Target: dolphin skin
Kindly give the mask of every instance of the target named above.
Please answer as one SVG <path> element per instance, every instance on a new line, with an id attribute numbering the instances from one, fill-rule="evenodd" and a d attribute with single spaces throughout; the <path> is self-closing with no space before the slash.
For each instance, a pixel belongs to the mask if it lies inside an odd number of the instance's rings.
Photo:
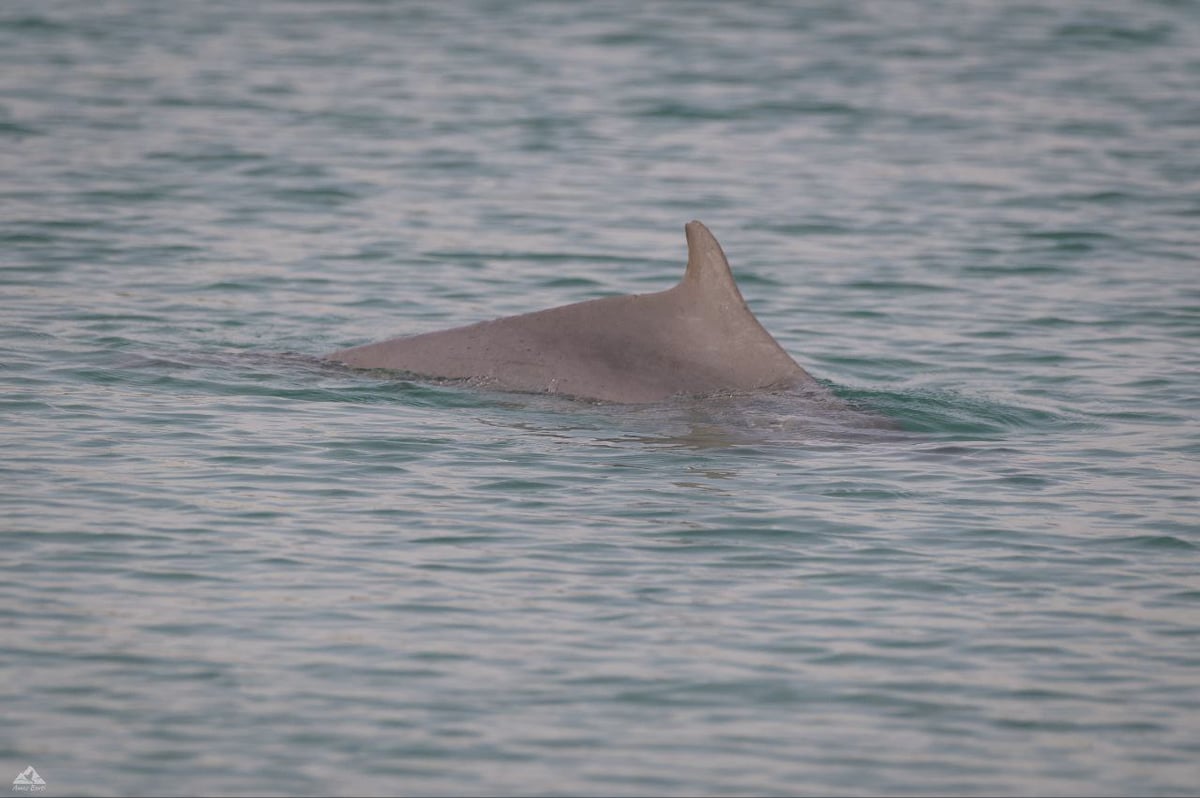
<path id="1" fill-rule="evenodd" d="M 694 220 L 685 226 L 689 257 L 683 279 L 672 288 L 656 293 L 603 298 L 446 330 L 386 340 L 333 352 L 324 358 L 357 368 L 397 370 L 428 378 L 465 379 L 499 390 L 556 393 L 576 398 L 625 403 L 656 402 L 673 396 L 797 388 L 826 397 L 829 392 L 788 355 L 749 310 L 734 280 L 728 261 L 716 239 L 702 223 Z"/>

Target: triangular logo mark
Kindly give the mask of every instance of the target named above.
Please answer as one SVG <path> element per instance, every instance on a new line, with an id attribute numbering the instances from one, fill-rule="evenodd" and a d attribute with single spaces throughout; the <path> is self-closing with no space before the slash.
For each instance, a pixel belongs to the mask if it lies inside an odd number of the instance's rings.
<path id="1" fill-rule="evenodd" d="M 30 765 L 12 781 L 13 785 L 40 785 L 44 786 L 46 782 L 38 773 L 34 767 Z"/>

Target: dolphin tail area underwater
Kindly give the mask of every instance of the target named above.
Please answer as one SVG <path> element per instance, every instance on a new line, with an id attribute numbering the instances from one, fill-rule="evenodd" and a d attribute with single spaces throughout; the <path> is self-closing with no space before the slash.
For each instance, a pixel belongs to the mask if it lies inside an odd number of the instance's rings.
<path id="1" fill-rule="evenodd" d="M 709 230 L 698 220 L 685 225 L 689 256 L 684 277 L 675 287 L 656 293 L 609 297 L 454 328 L 353 347 L 328 354 L 325 359 L 358 368 L 397 370 L 431 378 L 472 380 L 485 387 L 509 391 L 555 393 L 577 398 L 623 403 L 648 403 L 678 396 L 795 388 L 830 399 L 832 395 L 786 352 L 751 313 L 739 290 L 723 250 Z"/>

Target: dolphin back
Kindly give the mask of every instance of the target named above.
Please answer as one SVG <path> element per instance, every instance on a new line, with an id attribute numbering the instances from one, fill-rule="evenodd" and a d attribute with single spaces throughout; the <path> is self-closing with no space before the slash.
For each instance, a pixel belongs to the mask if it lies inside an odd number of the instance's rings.
<path id="1" fill-rule="evenodd" d="M 579 398 L 621 402 L 651 402 L 677 395 L 694 395 L 802 385 L 809 388 L 819 387 L 760 324 L 744 301 L 720 245 L 704 225 L 694 220 L 685 226 L 689 255 L 684 277 L 676 286 L 658 293 L 610 297 L 418 335 L 392 339 L 331 353 L 327 358 L 354 367 L 397 370 L 432 378 L 467 379 L 502 390 L 559 393 Z"/>

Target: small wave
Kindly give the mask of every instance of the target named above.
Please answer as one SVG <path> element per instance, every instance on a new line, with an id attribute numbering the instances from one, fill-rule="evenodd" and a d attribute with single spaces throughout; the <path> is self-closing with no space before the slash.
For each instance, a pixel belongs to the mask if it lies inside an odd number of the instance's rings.
<path id="1" fill-rule="evenodd" d="M 840 388 L 836 391 L 843 399 L 872 408 L 879 413 L 896 421 L 904 431 L 937 434 L 958 437 L 995 437 L 1016 431 L 1057 429 L 1077 426 L 1085 422 L 1069 414 L 985 398 L 967 396 L 948 390 L 892 390 L 884 391 Z"/>

